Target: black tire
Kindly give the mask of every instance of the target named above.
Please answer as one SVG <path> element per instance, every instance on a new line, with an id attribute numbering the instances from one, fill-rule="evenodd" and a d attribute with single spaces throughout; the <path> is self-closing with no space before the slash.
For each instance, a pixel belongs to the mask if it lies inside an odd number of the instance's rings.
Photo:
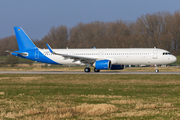
<path id="1" fill-rule="evenodd" d="M 95 68 L 94 67 L 94 72 L 100 72 L 100 70 L 99 70 Z"/>
<path id="2" fill-rule="evenodd" d="M 85 72 L 87 73 L 91 71 L 91 69 L 89 68 L 85 68 L 84 71 Z"/>
<path id="3" fill-rule="evenodd" d="M 154 71 L 157 73 L 160 71 L 157 69 Z"/>

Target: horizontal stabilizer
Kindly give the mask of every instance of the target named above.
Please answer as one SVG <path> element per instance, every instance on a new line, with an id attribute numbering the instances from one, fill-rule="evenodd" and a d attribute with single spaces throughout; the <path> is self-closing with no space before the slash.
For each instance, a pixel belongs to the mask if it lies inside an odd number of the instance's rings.
<path id="1" fill-rule="evenodd" d="M 21 51 L 15 52 L 17 51 L 12 52 L 8 50 L 4 51 L 6 52 L 18 54 L 24 56 L 28 56 L 28 53 L 24 52 L 19 52 Z"/>

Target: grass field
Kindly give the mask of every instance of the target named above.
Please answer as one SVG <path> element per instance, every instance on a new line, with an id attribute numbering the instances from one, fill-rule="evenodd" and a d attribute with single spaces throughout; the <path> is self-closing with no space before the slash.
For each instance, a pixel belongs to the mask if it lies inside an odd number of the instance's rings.
<path id="1" fill-rule="evenodd" d="M 8 75 L 0 74 L 0 119 L 5 119 L 9 120 L 18 119 L 27 119 L 32 120 L 36 119 L 41 120 L 72 119 L 127 119 L 131 120 L 138 119 L 163 119 L 167 120 L 172 119 L 180 119 L 180 75 L 97 75 L 90 75 L 86 74 L 80 75 L 25 75 L 16 74 Z"/>

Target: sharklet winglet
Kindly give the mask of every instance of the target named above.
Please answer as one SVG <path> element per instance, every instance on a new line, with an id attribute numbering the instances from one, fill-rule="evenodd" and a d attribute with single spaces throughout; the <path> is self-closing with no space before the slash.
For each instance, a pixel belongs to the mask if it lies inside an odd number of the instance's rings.
<path id="1" fill-rule="evenodd" d="M 51 53 L 55 53 L 54 52 L 50 46 L 48 46 L 50 45 L 46 43 L 46 44 L 48 48 Z"/>

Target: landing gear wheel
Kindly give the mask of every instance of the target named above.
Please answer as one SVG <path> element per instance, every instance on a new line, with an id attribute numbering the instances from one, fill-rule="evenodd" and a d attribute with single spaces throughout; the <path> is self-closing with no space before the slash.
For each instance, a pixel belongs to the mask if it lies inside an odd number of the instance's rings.
<path id="1" fill-rule="evenodd" d="M 157 69 L 154 71 L 157 73 L 160 71 Z"/>
<path id="2" fill-rule="evenodd" d="M 84 72 L 86 72 L 86 73 L 91 71 L 91 69 L 90 68 L 86 68 L 85 67 Z"/>
<path id="3" fill-rule="evenodd" d="M 159 72 L 158 67 L 155 63 L 155 72 L 158 73 Z"/>
<path id="4" fill-rule="evenodd" d="M 95 68 L 94 67 L 94 72 L 100 72 L 100 70 L 99 70 Z"/>

